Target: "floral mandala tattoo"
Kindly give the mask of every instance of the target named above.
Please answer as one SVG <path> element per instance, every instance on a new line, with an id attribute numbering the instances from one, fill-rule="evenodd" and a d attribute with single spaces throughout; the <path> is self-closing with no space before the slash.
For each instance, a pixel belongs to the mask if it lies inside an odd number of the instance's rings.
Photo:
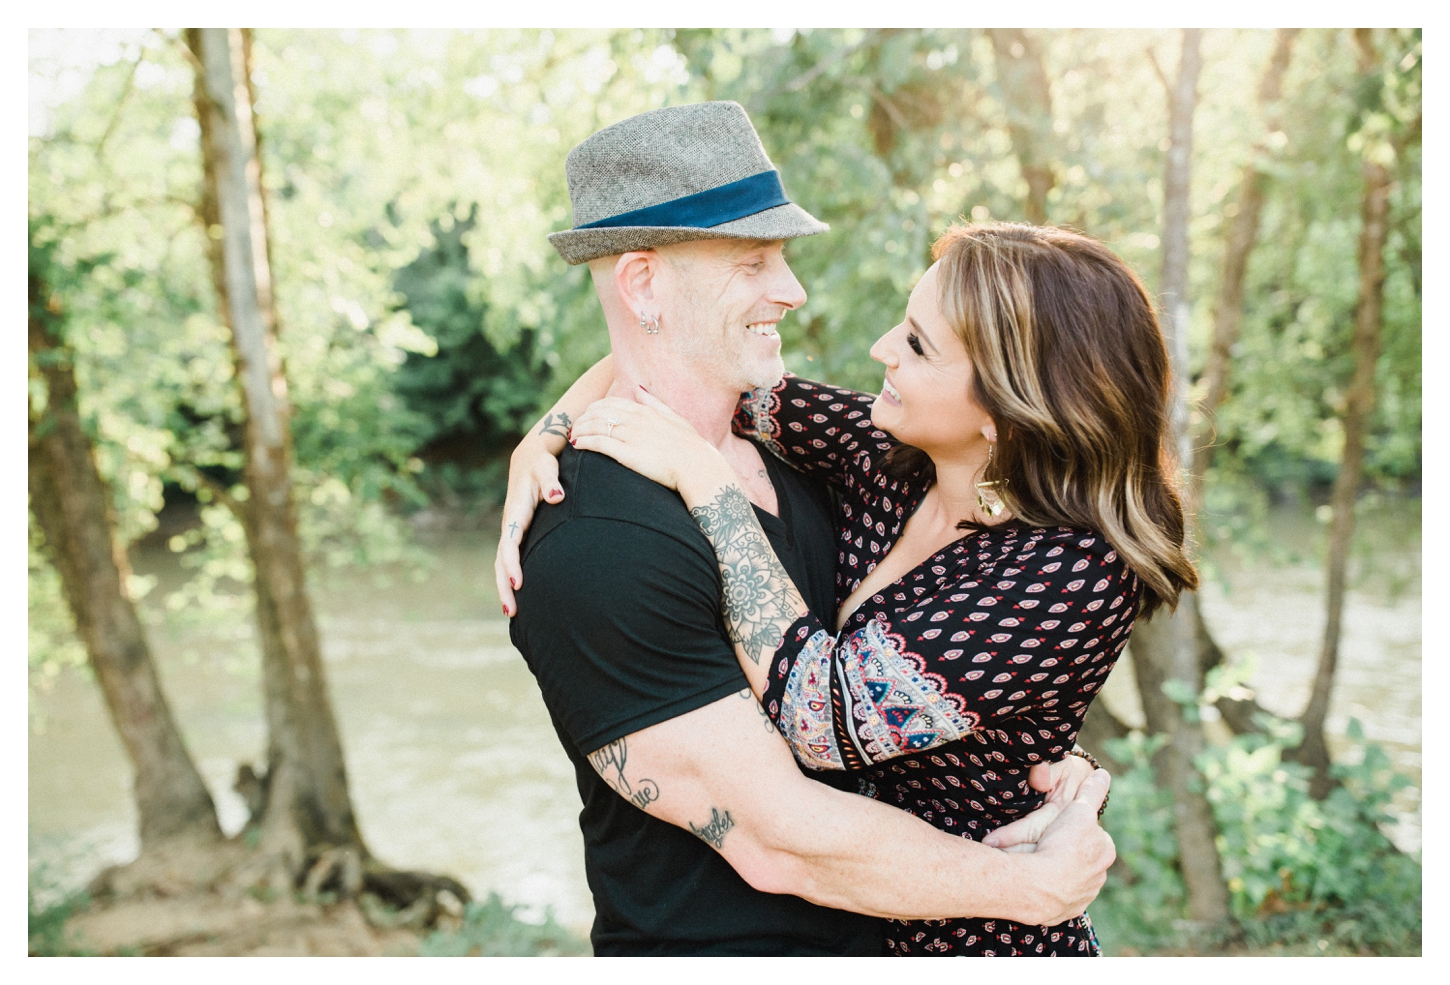
<path id="1" fill-rule="evenodd" d="M 722 576 L 722 606 L 730 639 L 757 665 L 766 652 L 776 650 L 784 638 L 785 632 L 796 619 L 801 597 L 771 547 L 745 494 L 735 485 L 723 489 L 710 504 L 690 510 L 691 514 L 714 546 Z"/>

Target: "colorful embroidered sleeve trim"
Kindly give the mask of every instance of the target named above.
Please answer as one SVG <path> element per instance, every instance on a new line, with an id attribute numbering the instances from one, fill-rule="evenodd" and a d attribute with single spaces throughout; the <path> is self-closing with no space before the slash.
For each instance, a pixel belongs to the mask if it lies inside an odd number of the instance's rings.
<path id="1" fill-rule="evenodd" d="M 791 666 L 786 681 L 778 724 L 801 764 L 815 770 L 844 770 L 845 766 L 835 735 L 831 697 L 831 667 L 835 641 L 825 629 L 819 629 L 807 639 Z"/>
<path id="2" fill-rule="evenodd" d="M 979 714 L 966 710 L 964 698 L 951 692 L 944 676 L 927 672 L 924 658 L 905 649 L 905 640 L 874 619 L 845 639 L 836 652 L 836 665 L 842 681 L 843 722 L 852 746 L 866 762 L 876 762 L 942 745 L 967 737 L 980 723 Z"/>
<path id="3" fill-rule="evenodd" d="M 780 405 L 779 386 L 775 388 L 762 387 L 752 391 L 742 399 L 737 418 L 738 422 L 745 428 L 745 433 L 753 433 L 779 457 L 786 458 L 785 450 L 778 441 L 778 426 L 775 419 L 775 414 Z"/>

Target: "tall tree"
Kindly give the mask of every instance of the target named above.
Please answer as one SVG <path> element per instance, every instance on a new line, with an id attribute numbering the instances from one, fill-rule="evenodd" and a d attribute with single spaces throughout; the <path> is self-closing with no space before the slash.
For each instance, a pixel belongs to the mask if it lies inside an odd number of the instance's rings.
<path id="1" fill-rule="evenodd" d="M 1027 190 L 1025 209 L 1027 222 L 1041 225 L 1047 221 L 1046 198 L 1056 182 L 1052 164 L 1053 122 L 1050 84 L 1037 40 L 1022 29 L 999 29 L 987 29 L 994 52 L 1002 98 L 1006 107 L 1012 143 Z"/>
<path id="2" fill-rule="evenodd" d="M 211 797 L 187 750 L 160 685 L 148 643 L 127 587 L 130 570 L 125 552 L 115 534 L 108 491 L 96 465 L 93 447 L 80 417 L 72 352 L 64 340 L 65 301 L 46 277 L 47 245 L 39 244 L 32 224 L 30 248 L 28 346 L 32 376 L 43 383 L 44 405 L 38 409 L 33 398 L 29 422 L 28 477 L 31 509 L 45 537 L 47 552 L 60 575 L 65 595 L 112 721 L 130 758 L 143 852 L 174 838 L 220 839 L 221 833 Z"/>
<path id="3" fill-rule="evenodd" d="M 393 869 L 372 858 L 361 835 L 350 798 L 341 744 L 326 685 L 319 638 L 307 589 L 293 493 L 290 412 L 284 367 L 278 350 L 267 221 L 251 87 L 249 30 L 187 29 L 186 40 L 196 75 L 194 98 L 200 125 L 203 171 L 202 219 L 209 231 L 213 279 L 222 319 L 229 327 L 245 413 L 243 473 L 248 499 L 228 502 L 241 518 L 253 566 L 268 735 L 266 774 L 258 778 L 248 766 L 239 771 L 239 789 L 245 787 L 263 854 L 275 884 L 300 883 L 309 894 L 328 887 L 347 897 L 366 890 L 395 905 L 413 908 L 427 924 L 438 916 L 444 891 L 461 903 L 470 899 L 467 890 L 451 877 Z"/>
<path id="4" fill-rule="evenodd" d="M 1257 242 L 1276 146 L 1281 144 L 1283 123 L 1282 85 L 1299 29 L 1277 29 L 1271 54 L 1257 88 L 1257 102 L 1264 119 L 1264 130 L 1250 152 L 1250 159 L 1243 167 L 1226 234 L 1221 279 L 1213 317 L 1213 331 L 1205 365 L 1195 387 L 1203 394 L 1192 410 L 1195 421 L 1191 464 L 1188 480 L 1189 504 L 1195 513 L 1202 507 L 1205 478 L 1214 453 L 1216 414 L 1228 391 L 1233 350 L 1240 336 L 1243 314 L 1245 280 L 1248 261 Z M 1222 696 L 1215 704 L 1232 731 L 1241 734 L 1259 729 L 1255 715 L 1262 710 L 1254 699 Z M 1221 664 L 1223 657 L 1204 620 L 1201 606 L 1195 605 L 1200 666 L 1203 673 Z"/>
<path id="5" fill-rule="evenodd" d="M 1326 580 L 1326 621 L 1320 656 L 1309 699 L 1300 719 L 1304 732 L 1303 742 L 1291 755 L 1312 768 L 1311 795 L 1323 799 L 1331 789 L 1330 758 L 1324 731 L 1338 660 L 1349 551 L 1355 526 L 1354 507 L 1364 475 L 1365 442 L 1370 418 L 1376 404 L 1375 379 L 1383 320 L 1384 252 L 1389 230 L 1389 211 L 1393 177 L 1384 152 L 1403 151 L 1403 140 L 1418 137 L 1418 122 L 1396 142 L 1366 138 L 1362 161 L 1361 229 L 1358 243 L 1359 289 L 1354 330 L 1350 346 L 1353 368 L 1342 415 L 1343 450 L 1332 492 Z M 1383 89 L 1381 55 L 1372 29 L 1356 29 L 1353 33 L 1362 84 L 1367 92 Z"/>
<path id="6" fill-rule="evenodd" d="M 1176 830 L 1190 918 L 1210 926 L 1224 923 L 1229 917 L 1229 895 L 1215 841 L 1216 829 L 1211 809 L 1205 797 L 1193 762 L 1206 745 L 1195 702 L 1203 684 L 1198 645 L 1195 594 L 1184 593 L 1174 613 L 1162 612 L 1136 629 L 1131 650 L 1148 728 L 1167 735 L 1169 739 L 1154 761 L 1161 783 L 1173 792 Z M 1178 72 L 1172 81 L 1159 71 L 1168 98 L 1169 140 L 1164 180 L 1161 292 L 1168 346 L 1173 366 L 1174 385 L 1171 400 L 1171 433 L 1179 463 L 1191 462 L 1191 440 L 1188 427 L 1187 396 L 1189 296 L 1188 291 L 1188 228 L 1194 116 L 1201 63 L 1201 30 L 1184 30 Z"/>
<path id="7" fill-rule="evenodd" d="M 1227 392 L 1233 348 L 1239 337 L 1242 323 L 1245 277 L 1248 261 L 1257 241 L 1274 152 L 1283 129 L 1282 84 L 1298 29 L 1277 29 L 1275 44 L 1257 89 L 1257 101 L 1264 120 L 1264 131 L 1252 147 L 1250 159 L 1243 167 L 1233 211 L 1227 230 L 1221 280 L 1214 311 L 1213 334 L 1205 365 L 1197 384 L 1203 395 L 1194 408 L 1199 418 L 1189 481 L 1194 503 L 1201 502 L 1204 479 L 1213 456 L 1215 415 Z"/>
<path id="8" fill-rule="evenodd" d="M 287 385 L 277 345 L 273 287 L 245 38 L 241 29 L 187 29 L 187 43 L 196 60 L 195 102 L 200 125 L 204 172 L 203 219 L 211 234 L 213 273 L 221 317 L 230 330 L 245 410 L 243 478 L 250 496 L 236 507 L 244 526 L 253 567 L 268 730 L 265 804 L 260 822 L 263 844 L 297 869 L 330 849 L 349 849 L 360 859 L 367 855 L 350 800 L 341 745 L 326 686 L 317 630 L 307 590 L 292 489 L 292 456 Z"/>

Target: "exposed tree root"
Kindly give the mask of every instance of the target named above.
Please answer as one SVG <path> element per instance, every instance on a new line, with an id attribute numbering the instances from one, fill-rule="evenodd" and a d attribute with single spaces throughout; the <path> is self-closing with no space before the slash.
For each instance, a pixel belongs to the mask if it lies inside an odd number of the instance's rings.
<path id="1" fill-rule="evenodd" d="M 455 879 L 430 873 L 393 869 L 371 858 L 358 846 L 327 847 L 308 852 L 299 866 L 266 846 L 269 837 L 260 828 L 252 827 L 236 838 L 174 839 L 149 848 L 133 862 L 105 869 L 88 886 L 90 905 L 67 920 L 65 936 L 68 950 L 103 954 L 323 954 L 356 955 L 415 953 L 420 936 L 435 928 L 456 929 L 461 923 L 470 892 Z"/>

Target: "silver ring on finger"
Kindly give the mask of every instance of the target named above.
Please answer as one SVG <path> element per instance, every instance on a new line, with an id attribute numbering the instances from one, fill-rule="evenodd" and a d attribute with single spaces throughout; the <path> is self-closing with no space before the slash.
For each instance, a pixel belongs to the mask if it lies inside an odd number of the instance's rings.
<path id="1" fill-rule="evenodd" d="M 620 423 L 617 419 L 609 418 L 607 421 L 608 428 L 607 437 L 612 438 L 612 429 Z"/>

